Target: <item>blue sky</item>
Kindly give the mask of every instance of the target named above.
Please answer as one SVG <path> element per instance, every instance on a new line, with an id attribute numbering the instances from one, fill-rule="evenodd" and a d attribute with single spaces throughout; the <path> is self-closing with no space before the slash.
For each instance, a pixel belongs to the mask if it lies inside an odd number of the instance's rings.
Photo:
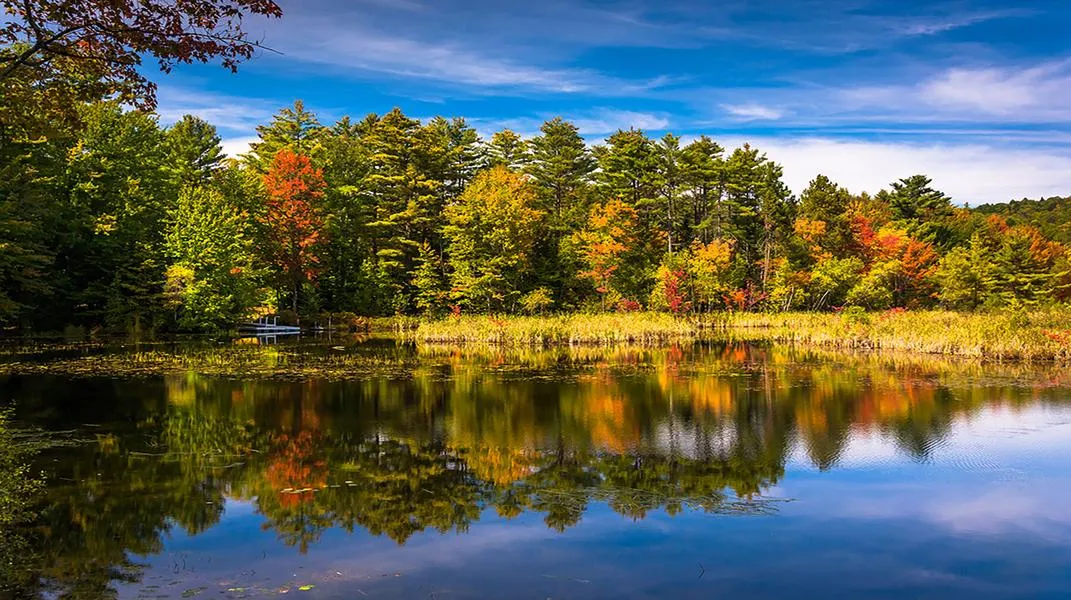
<path id="1" fill-rule="evenodd" d="M 641 127 L 656 136 L 667 130 L 690 138 L 705 132 L 731 148 L 749 141 L 784 165 L 788 184 L 797 192 L 820 171 L 856 191 L 875 191 L 897 178 L 925 171 L 961 205 L 1071 192 L 1071 2 L 1052 0 L 1021 2 L 986 0 L 869 0 L 727 1 L 642 0 L 619 2 L 588 0 L 283 0 L 284 18 L 248 22 L 249 32 L 279 53 L 263 52 L 233 75 L 215 66 L 187 66 L 160 80 L 160 113 L 166 123 L 189 111 L 217 124 L 229 151 L 240 151 L 253 135 L 253 127 L 299 97 L 327 123 L 345 114 L 360 116 L 398 106 L 411 116 L 464 116 L 485 135 L 505 127 L 531 135 L 544 119 L 560 114 L 573 121 L 593 144 L 618 128 Z"/>

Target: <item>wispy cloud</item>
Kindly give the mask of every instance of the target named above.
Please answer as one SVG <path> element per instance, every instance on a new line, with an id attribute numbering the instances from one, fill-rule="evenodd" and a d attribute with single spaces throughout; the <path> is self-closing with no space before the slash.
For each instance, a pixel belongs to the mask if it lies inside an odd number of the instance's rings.
<path id="1" fill-rule="evenodd" d="M 945 108 L 975 110 L 985 113 L 1005 116 L 1020 113 L 1041 119 L 1048 118 L 1071 119 L 1071 109 L 1066 102 L 1066 96 L 1071 87 L 1071 61 L 1059 61 L 1024 69 L 1000 68 L 952 69 L 924 83 L 920 88 L 922 98 L 932 105 Z"/>
<path id="2" fill-rule="evenodd" d="M 158 91 L 158 112 L 162 124 L 167 125 L 177 121 L 187 114 L 199 117 L 215 125 L 224 136 L 251 132 L 258 125 L 267 121 L 279 106 L 276 101 L 267 99 L 229 96 L 194 90 L 190 88 L 173 86 L 161 86 Z"/>
<path id="3" fill-rule="evenodd" d="M 735 105 L 729 104 L 721 106 L 725 111 L 734 117 L 744 120 L 773 120 L 780 119 L 783 114 L 781 110 L 757 104 L 749 104 Z"/>
<path id="4" fill-rule="evenodd" d="M 899 20 L 893 19 L 889 20 L 889 28 L 891 32 L 911 37 L 918 36 L 930 36 L 971 26 L 994 20 L 1032 15 L 1034 11 L 1025 9 L 1009 9 L 1011 10 L 990 11 L 959 14 L 950 14 L 946 16 L 920 17 L 911 17 Z"/>
<path id="5" fill-rule="evenodd" d="M 545 67 L 478 53 L 459 46 L 432 43 L 397 37 L 388 37 L 362 32 L 310 40 L 288 47 L 287 55 L 305 62 L 329 65 L 351 74 L 372 73 L 386 74 L 397 78 L 431 80 L 450 85 L 497 91 L 517 90 L 602 96 L 626 96 L 663 86 L 667 79 L 627 80 L 605 75 L 595 70 L 585 68 Z"/>
<path id="6" fill-rule="evenodd" d="M 783 165 L 786 184 L 796 193 L 801 192 L 816 174 L 824 174 L 855 192 L 875 192 L 888 186 L 891 181 L 922 172 L 933 178 L 935 186 L 949 194 L 957 204 L 975 205 L 1031 197 L 1065 195 L 1071 188 L 1071 148 L 1059 153 L 1050 149 L 1009 147 L 982 143 L 952 143 L 930 144 L 833 139 L 821 137 L 805 137 L 741 136 L 717 136 L 718 141 L 735 148 L 747 142 L 767 153 L 769 157 Z"/>

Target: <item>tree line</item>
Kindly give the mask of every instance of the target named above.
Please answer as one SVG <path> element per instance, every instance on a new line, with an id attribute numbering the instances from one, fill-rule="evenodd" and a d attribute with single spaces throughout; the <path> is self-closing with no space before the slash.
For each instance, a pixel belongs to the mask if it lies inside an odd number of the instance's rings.
<path id="1" fill-rule="evenodd" d="M 829 310 L 852 305 L 871 310 L 938 306 L 965 309 L 1065 302 L 1071 293 L 1071 264 L 1067 247 L 1028 224 L 1011 224 L 1003 217 L 956 206 L 923 175 L 909 176 L 872 195 L 852 193 L 820 174 L 796 197 L 783 182 L 782 167 L 751 145 L 729 151 L 705 135 L 687 141 L 670 133 L 656 139 L 637 129 L 621 130 L 590 146 L 570 121 L 551 118 L 530 138 L 505 129 L 485 140 L 462 118 L 413 119 L 399 110 L 324 125 L 298 101 L 258 128 L 258 139 L 243 156 L 227 158 L 213 125 L 191 115 L 163 128 L 154 114 L 110 100 L 79 105 L 74 116 L 45 135 L 29 136 L 5 122 L 0 140 L 3 176 L 0 181 L 0 321 L 33 329 L 102 324 L 118 329 L 194 330 L 226 327 L 257 313 L 283 311 L 291 318 L 315 319 L 323 313 L 441 315 L 452 313 L 535 313 L 586 310 L 661 310 L 682 313 L 727 310 Z"/>

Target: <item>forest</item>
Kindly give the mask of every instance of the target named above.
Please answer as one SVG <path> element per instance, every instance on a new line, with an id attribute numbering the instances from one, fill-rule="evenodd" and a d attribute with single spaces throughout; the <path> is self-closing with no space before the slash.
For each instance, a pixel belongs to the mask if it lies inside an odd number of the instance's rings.
<path id="1" fill-rule="evenodd" d="M 259 139 L 240 157 L 225 157 L 213 125 L 191 115 L 163 128 L 153 113 L 124 106 L 116 100 L 79 105 L 75 124 L 43 139 L 19 139 L 8 126 L 2 141 L 0 320 L 32 331 L 98 325 L 125 331 L 203 330 L 229 327 L 254 315 L 280 312 L 293 321 L 337 312 L 368 316 L 659 310 L 669 312 L 831 310 L 851 305 L 869 309 L 939 307 L 967 310 L 1065 302 L 1071 294 L 1071 264 L 1067 246 L 1046 236 L 1036 220 L 995 210 L 959 208 L 924 175 L 910 175 L 873 194 L 854 194 L 820 174 L 797 197 L 782 183 L 782 168 L 753 146 L 727 150 L 705 135 L 686 141 L 671 133 L 655 139 L 638 129 L 622 130 L 591 146 L 565 118 L 550 119 L 529 139 L 505 129 L 485 140 L 462 118 L 413 119 L 398 109 L 324 125 L 298 101 L 258 128 Z"/>
<path id="2" fill-rule="evenodd" d="M 464 117 L 412 118 L 399 109 L 325 123 L 298 101 L 258 128 L 258 138 L 244 155 L 225 156 L 213 125 L 191 114 L 167 124 L 155 113 L 154 84 L 137 68 L 143 55 L 153 55 L 166 72 L 176 63 L 218 60 L 231 69 L 257 49 L 239 27 L 243 13 L 280 16 L 280 7 L 266 0 L 117 3 L 93 0 L 77 13 L 39 2 L 8 6 L 10 18 L 0 30 L 0 290 L 0 323 L 9 331 L 46 332 L 75 327 L 131 332 L 224 330 L 256 315 L 277 314 L 290 323 L 389 315 L 532 314 L 647 310 L 683 314 L 722 311 L 815 311 L 933 307 L 968 310 L 1060 304 L 1071 298 L 1071 265 L 1066 228 L 1051 218 L 1067 206 L 1050 203 L 969 209 L 970 198 L 949 199 L 924 174 L 908 174 L 881 190 L 850 191 L 820 173 L 796 196 L 783 182 L 782 167 L 753 145 L 727 149 L 706 135 L 650 135 L 639 129 L 621 130 L 600 141 L 586 140 L 566 117 L 548 119 L 534 136 L 502 129 L 484 139 Z M 113 21 L 136 23 L 127 30 L 106 26 Z M 193 17 L 209 35 L 187 29 Z"/>

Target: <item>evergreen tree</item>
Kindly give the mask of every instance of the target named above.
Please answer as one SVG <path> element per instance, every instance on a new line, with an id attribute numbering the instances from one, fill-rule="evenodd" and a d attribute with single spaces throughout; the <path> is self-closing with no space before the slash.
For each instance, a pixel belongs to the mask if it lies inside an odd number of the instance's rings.
<path id="1" fill-rule="evenodd" d="M 263 174 L 271 168 L 276 153 L 283 149 L 288 149 L 292 152 L 314 158 L 318 157 L 320 146 L 320 139 L 324 131 L 314 114 L 306 110 L 302 100 L 296 100 L 292 107 L 281 109 L 272 119 L 271 124 L 258 126 L 256 130 L 260 141 L 251 143 L 249 152 L 241 157 L 254 169 Z"/>
<path id="2" fill-rule="evenodd" d="M 442 180 L 433 178 L 429 173 L 437 162 L 435 136 L 425 135 L 418 121 L 407 117 L 397 108 L 377 120 L 362 138 L 368 162 L 368 172 L 360 185 L 374 211 L 374 217 L 369 226 L 373 234 L 373 248 L 380 279 L 388 283 L 388 290 L 383 290 L 392 311 L 405 312 L 412 307 L 411 272 L 421 244 L 427 241 L 442 254 L 442 248 L 438 233 L 443 213 Z"/>
<path id="3" fill-rule="evenodd" d="M 349 311 L 361 314 L 379 314 L 385 308 L 377 294 L 377 286 L 368 275 L 374 269 L 373 232 L 369 224 L 374 220 L 375 208 L 362 186 L 369 172 L 368 149 L 362 137 L 368 130 L 360 123 L 354 123 L 344 118 L 323 134 L 321 141 L 325 192 L 324 202 L 326 239 L 322 248 L 322 269 L 318 282 L 326 305 L 336 311 Z"/>
<path id="4" fill-rule="evenodd" d="M 504 166 L 513 170 L 523 170 L 530 160 L 529 151 L 529 144 L 521 136 L 509 129 L 505 129 L 494 134 L 487 146 L 488 166 Z"/>
<path id="5" fill-rule="evenodd" d="M 683 152 L 680 146 L 680 138 L 667 132 L 656 146 L 657 152 L 659 199 L 664 217 L 664 231 L 666 232 L 667 252 L 673 255 L 675 239 L 680 247 L 686 246 L 688 240 L 681 240 L 678 234 L 680 217 L 678 207 L 684 182 Z"/>
<path id="6" fill-rule="evenodd" d="M 160 298 L 166 261 L 163 244 L 164 221 L 177 201 L 178 191 L 166 168 L 165 138 L 152 115 L 137 111 L 124 112 L 118 103 L 108 102 L 87 106 L 81 114 L 85 127 L 68 162 L 65 186 L 70 190 L 67 222 L 57 242 L 57 262 L 67 277 L 65 293 L 81 308 L 77 316 L 90 320 L 104 319 L 112 325 L 138 331 L 154 327 L 162 309 Z"/>
<path id="7" fill-rule="evenodd" d="M 549 199 L 549 212 L 554 218 L 551 225 L 559 228 L 570 221 L 569 217 L 575 214 L 575 209 L 584 197 L 584 190 L 595 167 L 595 162 L 577 128 L 559 116 L 541 125 L 541 134 L 530 140 L 531 160 L 527 167 L 527 171 Z"/>
<path id="8" fill-rule="evenodd" d="M 219 137 L 214 126 L 199 118 L 186 114 L 182 119 L 166 130 L 165 134 L 168 154 L 166 168 L 171 170 L 179 186 L 205 184 L 222 165 L 224 157 Z"/>
<path id="9" fill-rule="evenodd" d="M 814 241 L 831 256 L 842 257 L 850 251 L 851 231 L 848 212 L 851 195 L 848 190 L 836 184 L 824 175 L 818 175 L 800 195 L 799 218 L 823 223 L 821 239 Z"/>
<path id="10" fill-rule="evenodd" d="M 594 153 L 599 169 L 595 177 L 601 194 L 604 198 L 617 198 L 629 204 L 642 215 L 646 215 L 652 208 L 659 192 L 659 154 L 655 145 L 642 130 L 631 129 L 627 131 L 620 130 L 610 136 L 603 145 L 597 146 Z"/>
<path id="11" fill-rule="evenodd" d="M 691 201 L 691 210 L 685 221 L 688 230 L 705 242 L 709 242 L 715 237 L 710 231 L 722 231 L 722 220 L 721 203 L 725 187 L 725 167 L 722 147 L 708 137 L 704 135 L 688 145 L 681 152 L 681 168 L 683 180 Z"/>
<path id="12" fill-rule="evenodd" d="M 434 250 L 429 243 L 425 242 L 421 245 L 414 273 L 412 285 L 415 291 L 414 305 L 421 314 L 432 316 L 440 315 L 446 305 L 449 296 L 441 258 Z"/>
<path id="13" fill-rule="evenodd" d="M 939 299 L 944 306 L 955 309 L 975 309 L 986 303 L 997 284 L 995 266 L 992 260 L 992 252 L 979 233 L 971 237 L 969 245 L 954 248 L 941 260 L 935 278 L 939 288 Z"/>

